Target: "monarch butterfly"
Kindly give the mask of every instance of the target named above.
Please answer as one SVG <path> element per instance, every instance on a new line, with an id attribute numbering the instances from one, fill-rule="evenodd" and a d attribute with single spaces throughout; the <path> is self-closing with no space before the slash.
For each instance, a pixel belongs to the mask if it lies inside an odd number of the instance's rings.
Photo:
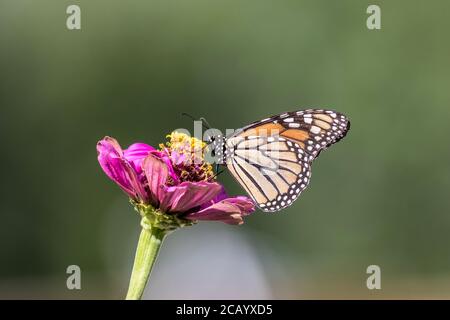
<path id="1" fill-rule="evenodd" d="M 211 154 L 219 164 L 226 166 L 232 175 L 247 192 L 262 211 L 269 212 L 276 212 L 291 205 L 308 185 L 311 177 L 311 163 L 319 154 L 323 150 L 342 139 L 347 133 L 350 127 L 350 122 L 345 115 L 331 110 L 309 109 L 280 114 L 255 122 L 236 131 L 228 137 L 220 135 L 212 135 L 207 139 L 211 150 Z"/>

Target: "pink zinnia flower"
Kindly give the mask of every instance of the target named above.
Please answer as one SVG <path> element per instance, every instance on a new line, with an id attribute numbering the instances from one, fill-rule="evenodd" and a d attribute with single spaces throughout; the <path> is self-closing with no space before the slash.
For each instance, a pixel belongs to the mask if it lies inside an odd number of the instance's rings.
<path id="1" fill-rule="evenodd" d="M 193 224 L 201 220 L 220 221 L 230 224 L 243 224 L 243 217 L 253 212 L 255 208 L 252 200 L 243 196 L 229 197 L 222 186 L 215 181 L 215 177 L 211 164 L 204 161 L 204 150 L 206 146 L 202 141 L 174 131 L 170 136 L 170 142 L 160 146 L 159 150 L 143 143 L 136 143 L 123 150 L 119 144 L 114 138 L 106 137 L 97 143 L 98 160 L 103 170 L 130 198 L 131 202 L 142 217 L 141 222 L 142 228 L 137 248 L 127 296 L 126 299 L 140 299 L 142 295 L 153 265 L 155 261 L 162 242 L 166 235 L 177 228 Z"/>
<path id="2" fill-rule="evenodd" d="M 255 210 L 252 200 L 244 196 L 229 197 L 222 186 L 215 180 L 211 165 L 205 162 L 203 158 L 204 143 L 198 140 L 179 133 L 172 133 L 170 143 L 163 145 L 160 151 L 144 143 L 136 143 L 123 150 L 114 138 L 106 137 L 97 143 L 98 160 L 103 170 L 130 198 L 135 207 L 142 217 L 147 219 L 146 223 L 156 225 L 160 228 L 170 230 L 202 220 L 220 221 L 230 224 L 243 224 L 243 217 L 251 213 Z"/>

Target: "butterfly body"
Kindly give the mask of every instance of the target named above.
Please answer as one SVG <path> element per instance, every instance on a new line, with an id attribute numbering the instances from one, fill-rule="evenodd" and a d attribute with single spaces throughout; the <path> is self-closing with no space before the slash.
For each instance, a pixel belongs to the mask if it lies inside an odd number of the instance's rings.
<path id="1" fill-rule="evenodd" d="M 311 175 L 311 163 L 321 152 L 344 137 L 350 128 L 350 121 L 342 114 L 331 110 L 313 109 L 289 112 L 267 118 L 253 123 L 236 131 L 228 137 L 219 135 L 211 137 L 209 141 L 212 155 L 218 164 L 225 165 L 233 176 L 247 192 L 262 211 L 269 212 L 275 212 L 291 205 L 308 185 Z"/>

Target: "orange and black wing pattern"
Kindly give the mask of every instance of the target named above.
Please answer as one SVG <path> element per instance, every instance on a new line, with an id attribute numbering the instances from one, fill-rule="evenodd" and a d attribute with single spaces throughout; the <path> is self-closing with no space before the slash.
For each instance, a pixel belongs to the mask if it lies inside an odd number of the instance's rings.
<path id="1" fill-rule="evenodd" d="M 310 154 L 316 157 L 323 150 L 342 139 L 346 135 L 350 128 L 350 123 L 347 117 L 341 113 L 332 110 L 314 109 L 303 110 L 285 113 L 273 116 L 251 124 L 245 127 L 233 136 L 249 136 L 254 135 L 279 136 L 296 142 Z"/>
<path id="2" fill-rule="evenodd" d="M 226 144 L 228 157 L 226 163 L 229 170 L 236 179 L 250 195 L 261 210 L 269 212 L 278 211 L 292 204 L 309 183 L 311 174 L 311 162 L 318 156 L 320 152 L 344 137 L 349 130 L 350 122 L 343 114 L 331 110 L 309 109 L 299 111 L 289 112 L 261 120 L 243 128 L 227 139 Z"/>

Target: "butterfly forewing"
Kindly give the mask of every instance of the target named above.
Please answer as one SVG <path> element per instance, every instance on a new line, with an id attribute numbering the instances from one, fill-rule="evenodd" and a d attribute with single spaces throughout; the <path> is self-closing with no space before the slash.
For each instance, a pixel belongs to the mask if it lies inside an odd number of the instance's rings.
<path id="1" fill-rule="evenodd" d="M 243 128 L 227 139 L 226 145 L 227 155 L 226 164 L 231 173 L 244 188 L 263 211 L 271 212 L 280 210 L 290 205 L 308 185 L 311 173 L 310 169 L 311 163 L 318 155 L 324 149 L 343 138 L 349 129 L 350 123 L 344 115 L 334 111 L 309 109 L 281 114 L 252 124 Z"/>

